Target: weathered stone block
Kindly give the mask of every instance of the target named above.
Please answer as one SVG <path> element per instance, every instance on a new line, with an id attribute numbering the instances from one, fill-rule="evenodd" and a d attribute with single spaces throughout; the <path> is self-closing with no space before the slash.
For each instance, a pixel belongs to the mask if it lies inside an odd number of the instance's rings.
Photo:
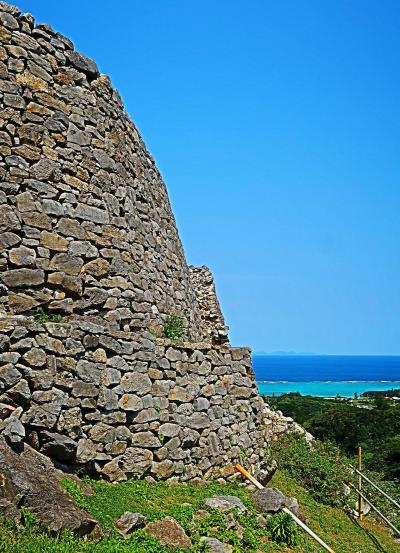
<path id="1" fill-rule="evenodd" d="M 43 349 L 37 348 L 33 348 L 23 355 L 24 360 L 31 366 L 40 367 L 46 364 L 46 354 Z"/>
<path id="2" fill-rule="evenodd" d="M 43 431 L 40 433 L 41 447 L 41 452 L 53 458 L 63 462 L 72 462 L 75 460 L 77 448 L 77 443 L 68 437 L 58 433 L 54 432 Z"/>
<path id="3" fill-rule="evenodd" d="M 9 259 L 12 264 L 19 266 L 23 266 L 27 267 L 35 265 L 36 253 L 34 249 L 28 248 L 24 246 L 21 246 L 17 248 L 12 248 L 9 252 Z"/>
<path id="4" fill-rule="evenodd" d="M 142 399 L 138 396 L 133 394 L 123 394 L 118 403 L 118 404 L 122 410 L 127 411 L 140 411 L 143 407 L 143 403 Z"/>
<path id="5" fill-rule="evenodd" d="M 40 242 L 42 246 L 51 250 L 62 252 L 66 252 L 69 246 L 69 242 L 64 238 L 56 233 L 52 233 L 47 231 L 42 231 L 40 235 Z"/>
<path id="6" fill-rule="evenodd" d="M 57 270 L 65 273 L 68 275 L 78 275 L 80 272 L 83 265 L 83 261 L 81 258 L 65 253 L 59 253 L 54 256 L 51 260 L 50 265 L 50 269 Z"/>
<path id="7" fill-rule="evenodd" d="M 92 79 L 96 79 L 100 74 L 98 70 L 97 66 L 95 62 L 89 58 L 75 51 L 68 51 L 66 54 L 70 64 L 78 70 L 86 74 L 88 78 Z"/>
<path id="8" fill-rule="evenodd" d="M 152 387 L 152 384 L 149 378 L 146 374 L 128 372 L 123 375 L 121 379 L 120 383 L 117 389 L 118 392 L 132 392 L 142 396 L 150 392 Z"/>
<path id="9" fill-rule="evenodd" d="M 169 393 L 168 398 L 170 401 L 174 401 L 178 402 L 185 403 L 193 401 L 193 397 L 192 395 L 188 390 L 178 386 L 174 386 Z"/>
<path id="10" fill-rule="evenodd" d="M 37 286 L 44 283 L 44 271 L 36 269 L 14 269 L 0 274 L 0 280 L 7 286 L 11 288 Z"/>
<path id="11" fill-rule="evenodd" d="M 157 448 L 161 447 L 161 443 L 159 439 L 155 435 L 150 432 L 139 432 L 132 434 L 132 446 L 144 448 Z"/>

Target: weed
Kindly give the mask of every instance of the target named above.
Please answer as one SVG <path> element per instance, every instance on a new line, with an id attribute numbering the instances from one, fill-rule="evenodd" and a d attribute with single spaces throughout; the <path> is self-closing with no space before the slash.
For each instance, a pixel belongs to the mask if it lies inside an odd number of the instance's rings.
<path id="1" fill-rule="evenodd" d="M 39 519 L 36 514 L 32 512 L 27 508 L 22 506 L 21 511 L 22 519 L 25 529 L 27 533 L 31 533 L 41 528 L 40 520 Z"/>
<path id="2" fill-rule="evenodd" d="M 164 324 L 163 333 L 163 337 L 173 340 L 178 340 L 182 338 L 184 333 L 184 320 L 176 314 L 170 314 L 167 318 Z"/>
<path id="3" fill-rule="evenodd" d="M 284 543 L 288 545 L 296 545 L 297 541 L 297 530 L 294 521 L 288 513 L 281 512 L 268 519 L 267 524 L 267 529 L 272 539 L 278 543 Z"/>
<path id="4" fill-rule="evenodd" d="M 242 461 L 243 462 L 246 458 L 247 453 L 247 449 L 243 448 L 239 451 L 239 452 L 238 456 L 240 461 Z"/>
<path id="5" fill-rule="evenodd" d="M 58 314 L 54 314 L 46 312 L 43 308 L 39 307 L 36 310 L 34 317 L 35 321 L 38 325 L 42 325 L 47 322 L 58 322 L 62 320 L 62 315 Z"/>

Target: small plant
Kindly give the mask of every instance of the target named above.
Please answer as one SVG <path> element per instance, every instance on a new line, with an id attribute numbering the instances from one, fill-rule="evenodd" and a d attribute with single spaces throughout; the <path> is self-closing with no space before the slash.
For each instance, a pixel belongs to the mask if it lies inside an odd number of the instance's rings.
<path id="1" fill-rule="evenodd" d="M 192 535 L 195 540 L 199 540 L 200 536 L 207 536 L 218 539 L 224 543 L 229 544 L 233 553 L 255 553 L 261 547 L 261 540 L 263 533 L 260 529 L 251 507 L 245 515 L 240 515 L 235 508 L 231 513 L 234 521 L 233 528 L 228 522 L 224 513 L 218 510 L 211 509 L 207 515 L 196 520 Z"/>
<path id="2" fill-rule="evenodd" d="M 36 310 L 34 318 L 36 323 L 39 325 L 42 325 L 47 322 L 57 322 L 62 320 L 62 315 L 58 314 L 53 314 L 46 312 L 43 308 L 39 307 Z"/>
<path id="3" fill-rule="evenodd" d="M 282 512 L 277 514 L 270 518 L 267 522 L 267 529 L 271 537 L 275 542 L 280 543 L 284 543 L 288 545 L 296 545 L 297 541 L 297 530 L 294 522 L 289 514 Z"/>
<path id="4" fill-rule="evenodd" d="M 238 455 L 239 459 L 239 460 L 243 462 L 246 458 L 247 453 L 247 449 L 243 448 L 241 449 L 240 450 Z"/>
<path id="5" fill-rule="evenodd" d="M 158 437 L 161 443 L 163 443 L 165 440 L 165 436 L 163 434 L 159 434 Z"/>
<path id="6" fill-rule="evenodd" d="M 29 510 L 28 508 L 22 506 L 21 510 L 22 520 L 25 528 L 27 532 L 33 532 L 36 530 L 40 529 L 41 524 L 39 519 L 37 515 Z"/>
<path id="7" fill-rule="evenodd" d="M 176 314 L 170 314 L 167 318 L 164 324 L 163 333 L 163 337 L 173 340 L 177 340 L 181 339 L 184 333 L 184 320 Z"/>
<path id="8" fill-rule="evenodd" d="M 65 477 L 60 480 L 61 487 L 62 486 L 80 507 L 84 507 L 85 501 L 85 494 L 81 487 L 74 481 Z"/>

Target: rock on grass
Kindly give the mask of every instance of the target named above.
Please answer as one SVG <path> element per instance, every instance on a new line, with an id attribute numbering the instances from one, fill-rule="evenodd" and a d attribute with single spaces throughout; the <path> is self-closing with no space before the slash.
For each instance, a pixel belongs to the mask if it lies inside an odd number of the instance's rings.
<path id="1" fill-rule="evenodd" d="M 176 547 L 187 548 L 191 547 L 191 541 L 177 521 L 171 517 L 166 517 L 163 519 L 149 523 L 144 530 L 151 535 L 160 541 L 161 545 Z"/>

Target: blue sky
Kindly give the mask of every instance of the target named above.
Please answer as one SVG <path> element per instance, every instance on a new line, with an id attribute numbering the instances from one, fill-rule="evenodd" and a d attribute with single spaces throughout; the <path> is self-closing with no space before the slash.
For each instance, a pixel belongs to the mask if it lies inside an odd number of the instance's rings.
<path id="1" fill-rule="evenodd" d="M 79 51 L 96 59 L 101 71 L 111 76 L 166 180 L 188 261 L 196 265 L 207 264 L 212 270 L 234 345 L 250 345 L 257 351 L 289 350 L 336 354 L 400 354 L 400 213 L 400 61 L 400 4 L 395 0 L 361 0 L 326 2 L 315 0 L 250 1 L 124 0 L 112 3 L 103 0 L 89 1 L 20 0 L 18 6 L 72 39 Z"/>

